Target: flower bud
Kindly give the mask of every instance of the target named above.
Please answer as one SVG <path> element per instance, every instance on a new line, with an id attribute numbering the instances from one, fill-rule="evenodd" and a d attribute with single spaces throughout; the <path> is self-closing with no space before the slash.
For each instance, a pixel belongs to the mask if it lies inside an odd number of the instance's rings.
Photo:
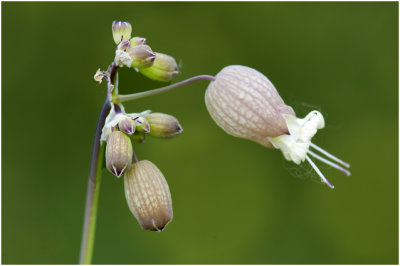
<path id="1" fill-rule="evenodd" d="M 163 82 L 167 82 L 169 81 L 175 76 L 179 73 L 178 67 L 174 58 L 168 55 L 167 55 L 160 53 L 156 53 L 156 57 L 152 66 L 148 68 L 146 68 L 140 69 L 140 72 L 147 77 L 154 80 Z"/>
<path id="2" fill-rule="evenodd" d="M 118 50 L 122 50 L 125 51 L 131 47 L 132 46 L 130 42 L 125 40 L 124 40 L 122 41 L 121 41 L 119 45 L 117 47 Z"/>
<path id="3" fill-rule="evenodd" d="M 146 39 L 141 37 L 133 37 L 130 41 L 131 45 L 134 46 L 141 45 L 145 45 L 146 43 Z"/>
<path id="4" fill-rule="evenodd" d="M 143 133 L 136 131 L 135 132 L 135 133 L 131 135 L 130 136 L 133 141 L 135 141 L 139 143 L 144 143 L 146 139 L 146 135 Z"/>
<path id="5" fill-rule="evenodd" d="M 238 137 L 253 140 L 269 148 L 274 148 L 268 138 L 290 133 L 289 132 L 283 114 L 287 114 L 295 116 L 293 109 L 285 104 L 272 83 L 261 73 L 251 68 L 237 65 L 233 65 L 224 68 L 216 75 L 216 80 L 211 82 L 206 90 L 205 100 L 208 111 L 218 125 L 229 134 Z"/>
<path id="6" fill-rule="evenodd" d="M 148 122 L 150 126 L 150 130 L 149 135 L 157 137 L 166 138 L 170 138 L 175 136 L 183 131 L 181 126 L 176 118 L 170 115 L 161 113 L 151 113 L 145 117 Z"/>
<path id="7" fill-rule="evenodd" d="M 135 123 L 131 118 L 127 117 L 123 117 L 119 122 L 118 124 L 118 128 L 125 133 L 129 135 L 133 134 L 135 132 L 135 128 L 136 124 Z"/>
<path id="8" fill-rule="evenodd" d="M 120 177 L 124 172 L 131 164 L 132 159 L 133 155 L 133 150 L 130 138 L 126 135 L 120 131 L 114 131 L 108 136 L 106 148 L 106 166 L 108 170 L 116 176 Z"/>
<path id="9" fill-rule="evenodd" d="M 141 116 L 137 116 L 133 119 L 136 125 L 136 129 L 138 132 L 145 133 L 149 133 L 150 131 L 150 126 L 147 120 Z"/>
<path id="10" fill-rule="evenodd" d="M 148 45 L 139 45 L 137 46 L 133 46 L 128 49 L 127 52 L 130 56 L 132 59 L 131 67 L 142 68 L 146 68 L 152 66 L 154 61 L 155 61 L 156 55 Z"/>
<path id="11" fill-rule="evenodd" d="M 132 27 L 130 23 L 128 22 L 114 21 L 112 25 L 112 30 L 114 41 L 117 45 L 118 44 L 123 40 L 129 40 L 131 37 Z"/>
<path id="12" fill-rule="evenodd" d="M 162 231 L 165 227 L 173 218 L 172 203 L 169 187 L 162 173 L 152 162 L 145 160 L 136 163 L 131 166 L 126 173 L 124 179 L 125 193 L 128 205 L 131 211 L 141 226 L 143 230 Z"/>

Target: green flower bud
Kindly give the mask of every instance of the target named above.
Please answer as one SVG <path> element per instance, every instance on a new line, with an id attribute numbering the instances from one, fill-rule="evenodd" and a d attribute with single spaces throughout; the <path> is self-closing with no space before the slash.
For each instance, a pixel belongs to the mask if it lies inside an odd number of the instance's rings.
<path id="1" fill-rule="evenodd" d="M 136 131 L 135 132 L 135 133 L 131 135 L 130 136 L 133 142 L 134 141 L 135 141 L 139 143 L 144 143 L 146 139 L 146 135 L 143 133 Z"/>
<path id="2" fill-rule="evenodd" d="M 142 68 L 146 68 L 152 66 L 156 58 L 156 55 L 148 45 L 139 45 L 137 46 L 133 46 L 128 49 L 127 52 L 130 56 L 132 60 L 131 67 Z"/>
<path id="3" fill-rule="evenodd" d="M 131 37 L 132 27 L 130 23 L 128 22 L 114 21 L 112 25 L 112 30 L 114 41 L 117 45 L 118 44 L 123 40 L 127 40 L 128 42 Z"/>
<path id="4" fill-rule="evenodd" d="M 162 113 L 151 113 L 145 117 L 148 122 L 150 126 L 150 130 L 149 135 L 157 137 L 165 138 L 169 138 L 173 137 L 178 134 L 179 134 L 183 131 L 181 126 L 176 118 L 170 115 Z"/>
<path id="5" fill-rule="evenodd" d="M 125 133 L 129 135 L 133 134 L 135 131 L 136 124 L 135 123 L 131 118 L 127 117 L 123 117 L 119 122 L 118 124 L 118 128 Z"/>
<path id="6" fill-rule="evenodd" d="M 124 182 L 125 192 L 127 203 L 131 211 L 141 226 L 143 230 L 162 231 L 168 223 L 172 220 L 173 216 L 172 203 L 170 191 L 167 183 L 162 173 L 151 161 L 143 160 L 132 165 L 125 174 Z"/>
<path id="7" fill-rule="evenodd" d="M 136 126 L 136 130 L 140 132 L 145 133 L 145 134 L 150 132 L 150 126 L 147 120 L 141 116 L 138 116 L 133 119 L 135 122 Z"/>
<path id="8" fill-rule="evenodd" d="M 146 43 L 146 39 L 141 37 L 133 37 L 130 41 L 130 42 L 132 46 L 145 45 Z"/>
<path id="9" fill-rule="evenodd" d="M 179 73 L 178 67 L 176 62 L 174 58 L 168 55 L 167 55 L 160 53 L 156 53 L 156 57 L 152 66 L 147 68 L 140 69 L 139 71 L 144 75 L 149 78 L 157 81 L 166 82 L 170 81 L 171 79 Z"/>
<path id="10" fill-rule="evenodd" d="M 120 131 L 114 131 L 108 136 L 106 148 L 106 166 L 108 170 L 116 176 L 120 177 L 124 172 L 131 164 L 132 159 L 133 155 L 133 150 L 130 138 L 126 135 Z"/>

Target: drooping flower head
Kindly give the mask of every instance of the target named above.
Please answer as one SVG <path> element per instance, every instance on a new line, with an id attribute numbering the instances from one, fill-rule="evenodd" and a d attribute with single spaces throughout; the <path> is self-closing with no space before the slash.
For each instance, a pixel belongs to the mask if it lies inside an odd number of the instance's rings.
<path id="1" fill-rule="evenodd" d="M 350 165 L 335 157 L 311 142 L 311 138 L 316 134 L 317 130 L 324 128 L 324 119 L 321 113 L 317 111 L 312 111 L 303 119 L 297 118 L 292 108 L 286 105 L 269 79 L 259 72 L 247 66 L 233 65 L 224 68 L 217 75 L 215 81 L 210 82 L 205 95 L 205 100 L 208 111 L 217 124 L 230 135 L 255 141 L 268 148 L 280 149 L 286 159 L 297 164 L 307 160 L 321 178 L 322 182 L 326 183 L 329 187 L 334 188 L 316 166 L 308 155 L 313 157 L 349 175 L 349 171 L 309 150 L 313 148 L 334 161 L 346 167 Z"/>

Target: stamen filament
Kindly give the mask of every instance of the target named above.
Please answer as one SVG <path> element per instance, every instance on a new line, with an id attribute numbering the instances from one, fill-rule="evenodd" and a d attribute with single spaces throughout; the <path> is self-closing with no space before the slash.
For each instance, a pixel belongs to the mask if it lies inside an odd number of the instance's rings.
<path id="1" fill-rule="evenodd" d="M 308 153 L 315 158 L 336 169 L 344 173 L 348 176 L 350 176 L 351 172 L 341 167 L 335 163 L 332 162 L 320 156 L 309 150 Z"/>
<path id="2" fill-rule="evenodd" d="M 323 154 L 334 161 L 348 168 L 350 167 L 350 164 L 347 163 L 334 156 L 318 146 L 312 143 L 310 143 L 310 146 Z"/>
<path id="3" fill-rule="evenodd" d="M 307 155 L 306 158 L 307 160 L 310 164 L 320 177 L 324 183 L 326 183 L 329 187 L 333 189 L 334 187 L 324 176 L 314 163 Z"/>

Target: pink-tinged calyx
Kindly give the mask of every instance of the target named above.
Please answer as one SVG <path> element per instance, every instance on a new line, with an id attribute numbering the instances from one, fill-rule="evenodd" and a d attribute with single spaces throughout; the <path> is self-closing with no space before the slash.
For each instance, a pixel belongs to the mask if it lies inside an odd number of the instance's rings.
<path id="1" fill-rule="evenodd" d="M 290 133 L 283 115 L 284 114 L 295 116 L 293 109 L 285 104 L 272 83 L 261 73 L 249 67 L 237 65 L 233 65 L 223 68 L 217 75 L 215 81 L 211 82 L 206 91 L 205 100 L 208 111 L 217 124 L 228 133 L 234 136 L 255 141 L 269 148 L 274 148 L 268 138 Z"/>

